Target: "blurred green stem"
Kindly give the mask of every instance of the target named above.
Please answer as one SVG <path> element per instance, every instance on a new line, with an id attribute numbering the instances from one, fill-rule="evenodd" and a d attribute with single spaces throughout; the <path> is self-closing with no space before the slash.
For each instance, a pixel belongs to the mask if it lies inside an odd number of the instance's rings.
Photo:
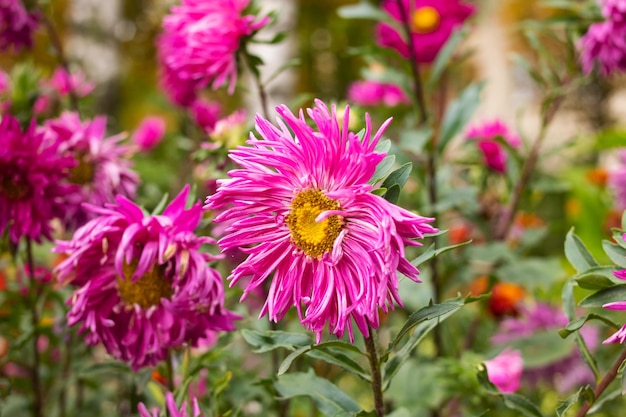
<path id="1" fill-rule="evenodd" d="M 168 350 L 166 362 L 167 370 L 167 376 L 168 388 L 170 392 L 174 392 L 175 388 L 174 381 L 174 375 L 173 358 L 171 350 Z"/>
<path id="2" fill-rule="evenodd" d="M 621 366 L 626 359 L 626 348 L 621 354 L 617 360 L 608 372 L 602 379 L 596 387 L 594 391 L 594 397 L 596 401 L 615 378 Z M 575 417 L 582 417 L 586 416 L 593 403 L 586 402 L 579 410 Z"/>
<path id="3" fill-rule="evenodd" d="M 369 336 L 364 338 L 365 345 L 368 356 L 371 374 L 371 383 L 374 400 L 376 415 L 379 417 L 384 417 L 384 406 L 382 388 L 382 382 L 380 364 L 377 345 L 376 331 L 368 322 Z"/>
<path id="4" fill-rule="evenodd" d="M 33 412 L 33 417 L 43 417 L 43 409 L 41 383 L 39 371 L 40 365 L 40 359 L 38 346 L 39 334 L 39 320 L 38 303 L 39 293 L 38 284 L 35 278 L 35 273 L 32 246 L 32 242 L 30 238 L 26 238 L 26 250 L 28 274 L 29 274 L 30 295 L 29 306 L 31 310 L 31 323 L 33 334 L 32 341 L 33 339 L 33 362 L 31 372 L 31 381 L 34 395 Z"/>

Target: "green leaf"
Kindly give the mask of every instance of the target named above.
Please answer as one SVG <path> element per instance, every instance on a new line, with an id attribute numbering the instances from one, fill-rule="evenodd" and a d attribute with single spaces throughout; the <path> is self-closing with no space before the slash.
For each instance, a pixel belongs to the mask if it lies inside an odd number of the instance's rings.
<path id="1" fill-rule="evenodd" d="M 312 370 L 306 373 L 293 373 L 284 375 L 280 377 L 275 381 L 274 386 L 283 399 L 301 396 L 310 396 L 318 408 L 325 416 L 332 417 L 339 415 L 354 415 L 362 411 L 356 402 L 342 391 L 336 386 L 327 380 L 316 376 Z"/>
<path id="2" fill-rule="evenodd" d="M 425 145 L 432 139 L 434 131 L 429 127 L 423 127 L 419 129 L 403 129 L 400 135 L 400 143 L 399 145 L 401 149 L 408 151 L 416 155 L 421 154 L 424 150 Z"/>
<path id="3" fill-rule="evenodd" d="M 573 280 L 568 280 L 563 287 L 562 292 L 562 297 L 563 311 L 566 316 L 570 321 L 575 320 L 576 316 L 576 305 L 573 290 L 575 283 Z"/>
<path id="4" fill-rule="evenodd" d="M 613 272 L 617 269 L 613 266 L 599 266 L 597 267 L 592 267 L 585 272 L 574 277 L 573 278 L 580 287 L 585 289 L 594 290 L 602 289 L 614 286 L 620 282 L 614 277 Z"/>
<path id="5" fill-rule="evenodd" d="M 381 187 L 386 188 L 390 188 L 394 185 L 398 185 L 400 189 L 404 186 L 410 175 L 412 168 L 412 162 L 407 162 L 399 168 L 394 171 L 390 174 L 387 177 L 382 183 Z"/>
<path id="6" fill-rule="evenodd" d="M 562 338 L 566 338 L 571 334 L 579 330 L 588 321 L 592 320 L 596 320 L 601 321 L 610 326 L 617 329 L 621 327 L 608 318 L 598 314 L 592 313 L 575 320 L 571 322 L 563 329 L 559 330 L 559 334 Z"/>
<path id="7" fill-rule="evenodd" d="M 254 353 L 260 353 L 270 351 L 279 348 L 285 348 L 293 351 L 299 347 L 310 345 L 312 343 L 312 339 L 308 336 L 302 334 L 279 331 L 272 331 L 260 332 L 247 329 L 243 329 L 241 333 L 246 342 L 255 348 Z"/>
<path id="8" fill-rule="evenodd" d="M 341 7 L 336 11 L 341 18 L 348 19 L 369 19 L 377 21 L 389 21 L 390 17 L 378 7 L 375 6 L 367 1 L 362 0 L 360 3 Z"/>
<path id="9" fill-rule="evenodd" d="M 484 85 L 483 81 L 471 85 L 461 92 L 460 96 L 450 104 L 443 118 L 438 145 L 439 152 L 442 152 L 453 137 L 460 133 L 464 128 L 469 120 L 472 116 L 480 103 L 480 94 Z"/>
<path id="10" fill-rule="evenodd" d="M 387 155 L 376 167 L 376 169 L 369 183 L 373 185 L 377 183 L 387 177 L 390 173 L 392 169 L 396 159 L 395 155 Z"/>
<path id="11" fill-rule="evenodd" d="M 572 227 L 566 236 L 564 247 L 566 257 L 572 266 L 580 273 L 584 272 L 593 267 L 598 266 L 598 264 L 582 242 L 574 233 Z"/>
<path id="12" fill-rule="evenodd" d="M 480 383 L 489 394 L 500 397 L 508 408 L 519 412 L 523 415 L 529 417 L 543 417 L 543 416 L 539 409 L 529 400 L 527 398 L 517 394 L 502 394 L 489 379 L 487 372 L 486 367 L 482 366 L 478 369 L 477 378 Z"/>
<path id="13" fill-rule="evenodd" d="M 400 187 L 397 183 L 389 187 L 383 197 L 384 199 L 393 204 L 396 204 L 399 198 L 400 194 Z"/>
<path id="14" fill-rule="evenodd" d="M 580 353 L 584 361 L 593 373 L 596 381 L 600 381 L 601 375 L 595 359 L 589 350 L 580 332 L 578 332 L 575 339 Z"/>
<path id="15" fill-rule="evenodd" d="M 457 47 L 462 40 L 467 38 L 469 31 L 467 25 L 457 30 L 449 37 L 444 46 L 437 55 L 435 60 L 426 85 L 430 88 L 435 86 L 446 68 L 450 62 L 454 52 Z"/>
<path id="16" fill-rule="evenodd" d="M 356 361 L 339 352 L 341 350 L 358 354 L 362 356 L 364 355 L 356 346 L 342 341 L 330 341 L 316 345 L 314 344 L 297 349 L 285 358 L 279 367 L 277 375 L 279 376 L 285 373 L 292 364 L 294 360 L 304 354 L 311 356 L 342 367 L 347 370 L 354 373 L 364 379 L 369 381 L 369 376 Z"/>
<path id="17" fill-rule="evenodd" d="M 573 405 L 578 404 L 583 404 L 586 402 L 593 402 L 595 396 L 593 390 L 587 385 L 582 387 L 575 393 L 563 401 L 560 401 L 556 409 L 556 413 L 558 417 L 564 417 L 566 413 Z"/>
<path id="18" fill-rule="evenodd" d="M 618 245 L 610 242 L 606 240 L 602 241 L 602 246 L 605 252 L 613 262 L 622 268 L 626 268 L 626 249 L 625 249 Z"/>
<path id="19" fill-rule="evenodd" d="M 436 249 L 435 244 L 431 244 L 431 246 L 423 253 L 412 261 L 410 262 L 416 267 L 433 258 L 441 254 L 460 247 L 465 246 L 473 242 L 472 240 L 454 245 L 447 246 Z"/>
<path id="20" fill-rule="evenodd" d="M 626 300 L 626 284 L 621 284 L 608 288 L 600 290 L 588 296 L 579 302 L 579 306 L 587 308 L 597 307 L 601 307 L 605 304 L 618 301 L 622 301 Z"/>

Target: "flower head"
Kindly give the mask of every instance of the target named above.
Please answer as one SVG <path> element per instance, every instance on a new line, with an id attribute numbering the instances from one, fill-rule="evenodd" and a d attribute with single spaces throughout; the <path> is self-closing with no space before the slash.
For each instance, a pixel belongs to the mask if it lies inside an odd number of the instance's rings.
<path id="1" fill-rule="evenodd" d="M 233 94 L 237 75 L 237 60 L 236 55 L 244 39 L 252 35 L 269 21 L 268 17 L 257 20 L 256 16 L 244 14 L 251 0 L 225 0 L 221 1 L 183 0 L 181 5 L 172 7 L 171 13 L 164 18 L 162 35 L 158 38 L 159 60 L 163 69 L 163 77 L 168 81 L 163 84 L 169 88 L 169 93 L 178 104 L 189 105 L 193 100 L 191 92 L 209 85 L 214 89 L 228 83 L 228 93 Z"/>
<path id="2" fill-rule="evenodd" d="M 493 359 L 485 361 L 484 364 L 487 370 L 489 381 L 497 387 L 502 393 L 512 393 L 518 390 L 520 386 L 523 367 L 523 360 L 520 351 L 506 349 Z"/>
<path id="3" fill-rule="evenodd" d="M 166 405 L 168 412 L 168 417 L 187 417 L 187 402 L 183 401 L 180 410 L 177 406 L 173 394 L 170 392 L 166 392 Z M 150 412 L 143 403 L 139 403 L 138 408 L 139 413 L 140 417 L 159 417 L 159 410 L 155 409 Z M 192 401 L 192 411 L 193 413 L 191 417 L 202 417 L 204 416 L 201 411 L 198 404 L 197 398 L 194 397 Z"/>
<path id="4" fill-rule="evenodd" d="M 348 100 L 358 105 L 368 106 L 383 105 L 391 107 L 401 104 L 405 104 L 409 103 L 409 99 L 401 88 L 395 84 L 366 80 L 353 82 L 348 89 Z"/>
<path id="5" fill-rule="evenodd" d="M 615 22 L 619 22 L 621 23 L 626 22 L 626 1 L 622 0 L 599 0 L 599 2 L 602 7 L 602 13 L 605 19 Z"/>
<path id="6" fill-rule="evenodd" d="M 12 46 L 16 51 L 23 48 L 31 48 L 33 43 L 33 34 L 38 26 L 38 14 L 26 10 L 21 0 L 0 0 L 0 50 L 4 51 L 8 51 Z"/>
<path id="7" fill-rule="evenodd" d="M 433 61 L 454 30 L 459 28 L 465 20 L 473 14 L 474 10 L 473 6 L 464 3 L 459 0 L 402 0 L 402 9 L 398 5 L 398 0 L 384 0 L 382 4 L 383 9 L 398 23 L 393 26 L 387 23 L 379 23 L 376 28 L 377 42 L 380 46 L 394 49 L 405 58 L 411 57 L 408 43 L 404 36 L 403 19 L 408 19 L 415 56 L 417 61 L 423 63 L 429 63 Z"/>
<path id="8" fill-rule="evenodd" d="M 17 120 L 9 115 L 4 115 L 0 124 L 0 234 L 8 230 L 9 238 L 16 244 L 23 236 L 40 242 L 43 237 L 51 239 L 50 219 L 64 216 L 67 207 L 63 196 L 74 191 L 74 187 L 63 183 L 75 163 L 72 157 L 58 154 L 58 142 L 44 140 L 43 134 L 37 132 L 34 122 L 23 133 Z"/>
<path id="9" fill-rule="evenodd" d="M 626 71 L 626 24 L 609 21 L 605 21 L 592 24 L 589 28 L 587 32 L 580 40 L 578 47 L 580 51 L 580 58 L 584 72 L 589 74 L 597 63 L 601 75 L 608 76 L 614 72 Z"/>
<path id="10" fill-rule="evenodd" d="M 51 78 L 45 83 L 48 87 L 57 92 L 59 96 L 63 97 L 67 96 L 71 93 L 75 94 L 78 97 L 84 97 L 90 94 L 94 90 L 95 85 L 85 79 L 85 75 L 80 71 L 69 73 L 63 68 L 59 67 L 54 72 Z"/>
<path id="11" fill-rule="evenodd" d="M 221 276 L 206 263 L 219 258 L 200 251 L 201 245 L 214 242 L 212 238 L 195 236 L 194 231 L 202 218 L 202 209 L 199 203 L 185 210 L 189 187 L 185 188 L 160 215 L 147 215 L 134 203 L 122 196 L 117 197 L 117 204 L 107 204 L 105 208 L 89 206 L 99 216 L 77 230 L 71 241 L 58 241 L 55 251 L 69 255 L 57 268 L 59 280 L 69 282 L 77 288 L 69 302 L 68 325 L 81 324 L 80 331 L 86 333 L 87 344 L 103 343 L 108 352 L 116 358 L 129 362 L 135 369 L 156 363 L 166 357 L 168 349 L 180 347 L 184 343 L 195 345 L 199 339 L 205 337 L 207 330 L 233 330 L 235 315 L 224 308 L 224 293 Z"/>
<path id="12" fill-rule="evenodd" d="M 149 116 L 144 118 L 136 129 L 132 136 L 133 141 L 142 151 L 148 151 L 154 148 L 162 139 L 165 133 L 165 122 L 162 117 L 154 116 Z"/>
<path id="13" fill-rule="evenodd" d="M 515 148 L 519 147 L 521 143 L 520 139 L 517 135 L 510 131 L 508 127 L 501 121 L 497 119 L 471 126 L 465 136 L 469 140 L 476 140 L 479 148 L 483 154 L 484 161 L 487 166 L 494 171 L 501 173 L 506 172 L 506 167 L 507 155 L 501 144 L 495 139 L 499 137 L 503 138 L 511 147 Z"/>
<path id="14" fill-rule="evenodd" d="M 623 344 L 626 340 L 626 324 L 616 332 L 604 341 L 603 340 L 603 344 L 619 343 Z M 619 301 L 608 303 L 603 305 L 603 309 L 604 308 L 611 310 L 623 311 L 626 310 L 626 300 L 623 301 Z M 622 280 L 626 280 L 626 270 L 619 270 L 612 273 L 617 278 Z M 626 240 L 626 234 L 622 235 L 622 239 Z"/>
<path id="15" fill-rule="evenodd" d="M 363 335 L 369 335 L 368 326 L 379 327 L 378 309 L 385 311 L 400 303 L 396 270 L 417 282 L 419 272 L 404 256 L 404 245 L 420 245 L 414 240 L 437 230 L 427 223 L 434 221 L 398 207 L 371 192 L 376 187 L 370 183 L 377 165 L 386 155 L 374 149 L 390 119 L 378 132 L 372 135 L 370 118 L 366 115 L 366 128 L 362 138 L 348 131 L 349 111 L 347 106 L 340 126 L 335 106 L 330 110 L 317 99 L 315 107 L 306 111 L 317 128 L 308 125 L 303 112 L 297 117 L 282 105 L 276 109 L 282 120 L 275 126 L 258 115 L 256 119 L 256 129 L 261 138 L 251 135 L 247 147 L 240 147 L 230 153 L 231 159 L 242 167 L 230 172 L 231 179 L 221 181 L 218 191 L 207 199 L 207 207 L 213 209 L 227 208 L 216 217 L 217 222 L 232 221 L 228 234 L 218 242 L 224 251 L 240 247 L 249 257 L 231 273 L 231 285 L 243 280 L 248 281 L 242 300 L 272 276 L 262 315 L 268 314 L 270 320 L 279 321 L 293 305 L 303 325 L 316 333 L 318 343 L 326 326 L 340 338 L 346 330 L 353 339 L 352 318 Z"/>
<path id="16" fill-rule="evenodd" d="M 106 117 L 98 117 L 92 120 L 81 121 L 78 113 L 64 112 L 59 118 L 46 121 L 42 129 L 48 140 L 59 142 L 59 152 L 72 156 L 76 161 L 76 165 L 72 170 L 68 181 L 79 186 L 74 193 L 68 193 L 66 197 L 68 205 L 64 219 L 66 226 L 73 228 L 83 223 L 94 216 L 86 209 L 81 204 L 85 202 L 100 206 L 115 200 L 115 196 L 119 194 L 130 198 L 134 198 L 139 179 L 136 173 L 130 169 L 131 162 L 124 156 L 128 151 L 127 147 L 119 144 L 125 135 L 105 137 L 106 125 Z"/>
<path id="17" fill-rule="evenodd" d="M 219 104 L 215 102 L 211 102 L 200 98 L 194 101 L 189 108 L 191 116 L 196 124 L 204 131 L 208 134 L 214 129 L 216 124 L 219 119 L 221 108 Z"/>

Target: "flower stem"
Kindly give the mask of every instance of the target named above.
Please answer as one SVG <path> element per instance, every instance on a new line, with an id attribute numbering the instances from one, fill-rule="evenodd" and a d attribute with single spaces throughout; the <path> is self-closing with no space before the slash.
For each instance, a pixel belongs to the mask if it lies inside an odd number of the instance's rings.
<path id="1" fill-rule="evenodd" d="M 46 15 L 43 10 L 40 9 L 40 14 L 42 23 L 45 27 L 48 33 L 50 40 L 59 60 L 59 64 L 65 71 L 68 78 L 70 77 L 69 63 L 64 52 L 62 43 L 53 23 Z M 74 87 L 68 79 L 68 93 L 70 101 L 70 108 L 75 112 L 79 113 L 78 99 L 74 90 Z"/>
<path id="2" fill-rule="evenodd" d="M 596 387 L 594 391 L 594 398 L 598 399 L 600 396 L 615 378 L 621 365 L 626 359 L 626 349 L 625 349 L 611 368 Z M 586 416 L 593 403 L 586 402 L 579 410 L 575 417 L 582 417 Z"/>
<path id="3" fill-rule="evenodd" d="M 364 337 L 365 346 L 368 356 L 371 374 L 371 378 L 372 390 L 374 399 L 376 415 L 379 417 L 384 417 L 384 406 L 382 388 L 382 383 L 380 363 L 377 346 L 376 336 L 376 332 L 368 322 L 369 337 Z"/>
<path id="4" fill-rule="evenodd" d="M 174 381 L 174 376 L 173 357 L 171 351 L 172 350 L 168 350 L 166 361 L 167 371 L 167 376 L 168 388 L 170 392 L 174 392 L 175 388 Z"/>
<path id="5" fill-rule="evenodd" d="M 33 412 L 33 417 L 43 417 L 43 409 L 41 383 L 39 371 L 40 365 L 40 359 L 38 347 L 39 333 L 39 313 L 37 308 L 39 291 L 35 277 L 31 238 L 26 238 L 26 247 L 27 265 L 30 283 L 30 295 L 31 323 L 33 334 L 33 364 L 31 370 L 31 381 L 34 395 Z"/>

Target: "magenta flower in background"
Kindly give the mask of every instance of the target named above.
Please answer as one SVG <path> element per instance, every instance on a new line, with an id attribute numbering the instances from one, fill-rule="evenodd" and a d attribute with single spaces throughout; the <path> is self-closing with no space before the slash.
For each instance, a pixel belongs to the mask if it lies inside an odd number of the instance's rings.
<path id="1" fill-rule="evenodd" d="M 31 48 L 33 44 L 33 35 L 38 26 L 38 13 L 27 12 L 21 0 L 0 0 L 0 50 L 7 51 L 12 47 L 16 51 L 27 48 Z"/>
<path id="2" fill-rule="evenodd" d="M 408 104 L 410 101 L 402 89 L 398 86 L 392 83 L 385 83 L 376 81 L 364 80 L 354 82 L 349 86 L 348 93 L 348 100 L 356 105 L 369 106 L 382 105 L 390 107 L 396 106 L 400 104 Z"/>
<path id="3" fill-rule="evenodd" d="M 376 28 L 376 34 L 377 42 L 380 46 L 393 49 L 407 59 L 411 56 L 408 43 L 404 35 L 403 20 L 403 15 L 407 17 L 409 22 L 416 60 L 422 63 L 429 63 L 433 61 L 454 30 L 458 29 L 474 12 L 474 7 L 459 0 L 402 0 L 403 13 L 396 0 L 383 0 L 382 7 L 397 24 L 393 26 L 387 23 L 379 23 Z"/>
<path id="4" fill-rule="evenodd" d="M 200 252 L 201 245 L 215 242 L 210 237 L 197 237 L 194 233 L 202 218 L 202 210 L 200 202 L 185 210 L 189 189 L 188 185 L 160 215 L 146 215 L 139 206 L 122 196 L 117 197 L 117 204 L 107 204 L 105 208 L 87 206 L 99 216 L 76 231 L 71 241 L 58 241 L 54 251 L 69 256 L 56 269 L 59 281 L 72 283 L 77 288 L 68 303 L 71 307 L 67 317 L 70 326 L 80 323 L 80 333 L 86 333 L 86 341 L 90 345 L 102 342 L 109 353 L 116 358 L 129 362 L 134 369 L 155 364 L 166 357 L 168 350 L 187 343 L 193 346 L 210 331 L 234 331 L 234 320 L 238 317 L 224 308 L 224 289 L 219 273 L 207 265 L 219 257 Z"/>
<path id="5" fill-rule="evenodd" d="M 619 23 L 608 20 L 601 22 L 592 24 L 588 29 L 587 33 L 581 38 L 578 44 L 578 48 L 580 51 L 580 58 L 584 72 L 588 74 L 593 70 L 596 64 L 600 72 L 603 76 L 608 76 L 615 72 L 621 72 L 626 70 L 626 23 Z"/>
<path id="6" fill-rule="evenodd" d="M 52 76 L 48 81 L 44 83 L 47 87 L 57 92 L 59 96 L 63 97 L 67 96 L 72 92 L 78 97 L 84 97 L 90 94 L 95 88 L 95 84 L 87 81 L 83 72 L 79 70 L 70 74 L 63 68 L 59 66 L 54 72 Z"/>
<path id="7" fill-rule="evenodd" d="M 523 360 L 520 351 L 516 350 L 505 349 L 501 353 L 491 360 L 483 361 L 487 370 L 489 381 L 497 387 L 500 392 L 507 393 L 512 393 L 518 390 L 520 386 L 523 368 Z"/>
<path id="8" fill-rule="evenodd" d="M 231 159 L 242 167 L 229 172 L 231 179 L 221 180 L 216 194 L 207 198 L 206 208 L 224 210 L 216 217 L 215 222 L 233 222 L 219 243 L 223 251 L 239 248 L 248 255 L 247 259 L 234 269 L 229 278 L 232 286 L 241 281 L 248 282 L 241 300 L 271 279 L 266 301 L 260 315 L 267 314 L 272 321 L 280 321 L 291 307 L 295 306 L 303 326 L 315 332 L 319 343 L 327 324 L 330 332 L 340 337 L 347 331 L 353 341 L 352 319 L 365 336 L 369 335 L 368 324 L 376 328 L 379 324 L 379 308 L 385 312 L 402 303 L 399 296 L 397 271 L 418 282 L 419 271 L 404 257 L 404 245 L 420 245 L 414 239 L 436 231 L 429 223 L 435 219 L 422 217 L 392 204 L 371 192 L 376 187 L 370 184 L 377 165 L 386 155 L 374 149 L 390 119 L 373 135 L 370 120 L 366 115 L 366 129 L 362 139 L 348 131 L 349 107 L 338 115 L 334 105 L 331 111 L 318 99 L 314 108 L 306 111 L 317 127 L 309 127 L 302 111 L 298 118 L 283 105 L 275 109 L 282 119 L 275 126 L 260 116 L 256 116 L 256 129 L 261 139 L 251 135 L 247 147 L 239 147 L 230 153 Z"/>
<path id="9" fill-rule="evenodd" d="M 166 405 L 168 412 L 168 417 L 188 417 L 187 408 L 187 402 L 183 401 L 180 410 L 176 405 L 174 397 L 171 392 L 166 392 Z M 149 411 L 143 403 L 139 403 L 138 408 L 140 417 L 159 417 L 159 410 L 156 408 L 151 411 Z M 194 397 L 192 401 L 192 410 L 193 414 L 189 417 L 204 417 L 199 407 L 197 399 Z"/>
<path id="10" fill-rule="evenodd" d="M 605 19 L 615 22 L 622 23 L 626 22 L 626 1 L 622 0 L 600 0 L 598 1 L 602 8 L 602 13 Z"/>
<path id="11" fill-rule="evenodd" d="M 474 125 L 469 128 L 465 136 L 469 140 L 475 140 L 483 155 L 485 164 L 491 169 L 503 174 L 506 170 L 507 153 L 501 144 L 496 141 L 496 138 L 501 137 L 513 148 L 518 148 L 521 143 L 520 138 L 507 127 L 502 121 L 496 119 L 494 120 Z"/>
<path id="12" fill-rule="evenodd" d="M 623 344 L 626 340 L 626 323 L 616 332 L 604 341 L 603 340 L 603 344 L 619 343 Z M 608 303 L 603 305 L 603 309 L 604 308 L 611 310 L 623 311 L 626 310 L 626 300 L 622 301 Z M 613 271 L 613 275 L 619 279 L 626 280 L 626 270 Z M 622 239 L 626 240 L 626 234 L 622 235 Z"/>
<path id="13" fill-rule="evenodd" d="M 521 307 L 519 316 L 507 318 L 501 322 L 498 331 L 491 339 L 492 343 L 505 345 L 546 331 L 555 332 L 567 326 L 569 321 L 560 309 L 543 303 L 538 303 Z M 565 393 L 586 383 L 592 383 L 596 380 L 575 347 L 569 355 L 550 363 L 533 365 L 526 363 L 522 378 L 533 385 L 540 381 L 547 381 L 555 386 L 560 393 Z M 598 328 L 587 325 L 582 328 L 580 332 L 588 347 L 591 351 L 595 350 L 599 343 Z"/>
<path id="14" fill-rule="evenodd" d="M 166 128 L 165 122 L 163 118 L 156 116 L 148 116 L 143 118 L 131 137 L 133 142 L 143 151 L 149 151 L 159 144 L 164 136 Z"/>
<path id="15" fill-rule="evenodd" d="M 97 117 L 92 120 L 81 121 L 79 115 L 73 112 L 64 112 L 59 118 L 47 120 L 41 129 L 44 133 L 47 140 L 59 142 L 59 152 L 73 157 L 76 161 L 76 165 L 71 171 L 68 181 L 79 186 L 74 193 L 68 193 L 65 197 L 67 204 L 66 212 L 62 219 L 67 227 L 73 229 L 83 224 L 89 219 L 94 217 L 93 213 L 85 209 L 81 204 L 86 202 L 98 206 L 102 206 L 106 203 L 115 201 L 116 195 L 122 195 L 129 198 L 134 198 L 139 181 L 138 175 L 130 168 L 132 163 L 127 157 L 128 147 L 118 143 L 125 138 L 123 134 L 109 137 L 105 137 L 106 131 L 106 117 Z"/>
<path id="16" fill-rule="evenodd" d="M 181 5 L 172 7 L 170 14 L 165 17 L 163 23 L 163 32 L 158 39 L 157 44 L 159 55 L 159 61 L 162 67 L 162 84 L 170 96 L 175 102 L 184 106 L 191 104 L 195 96 L 190 93 L 210 85 L 214 90 L 227 84 L 229 94 L 233 94 L 237 77 L 237 53 L 244 39 L 251 36 L 270 21 L 267 17 L 258 19 L 253 15 L 245 14 L 251 0 L 227 0 L 217 1 L 195 0 L 183 0 Z"/>
<path id="17" fill-rule="evenodd" d="M 195 123 L 207 134 L 213 131 L 218 120 L 221 110 L 219 103 L 213 102 L 201 98 L 194 101 L 189 108 L 191 116 Z"/>
<path id="18" fill-rule="evenodd" d="M 612 192 L 617 208 L 621 210 L 626 210 L 626 150 L 622 150 L 620 153 L 620 165 L 608 172 L 608 178 L 607 183 Z"/>
<path id="19" fill-rule="evenodd" d="M 23 133 L 17 120 L 9 115 L 4 115 L 0 123 L 0 236 L 7 230 L 11 241 L 17 244 L 22 237 L 29 238 L 41 243 L 42 238 L 51 239 L 50 221 L 55 218 L 62 217 L 67 209 L 64 196 L 75 189 L 63 181 L 70 174 L 70 170 L 75 164 L 73 158 L 59 154 L 57 142 L 44 140 L 43 134 L 37 132 L 34 122 Z"/>
<path id="20" fill-rule="evenodd" d="M 4 71 L 0 69 L 0 95 L 1 95 L 9 91 L 11 82 L 9 75 Z"/>

